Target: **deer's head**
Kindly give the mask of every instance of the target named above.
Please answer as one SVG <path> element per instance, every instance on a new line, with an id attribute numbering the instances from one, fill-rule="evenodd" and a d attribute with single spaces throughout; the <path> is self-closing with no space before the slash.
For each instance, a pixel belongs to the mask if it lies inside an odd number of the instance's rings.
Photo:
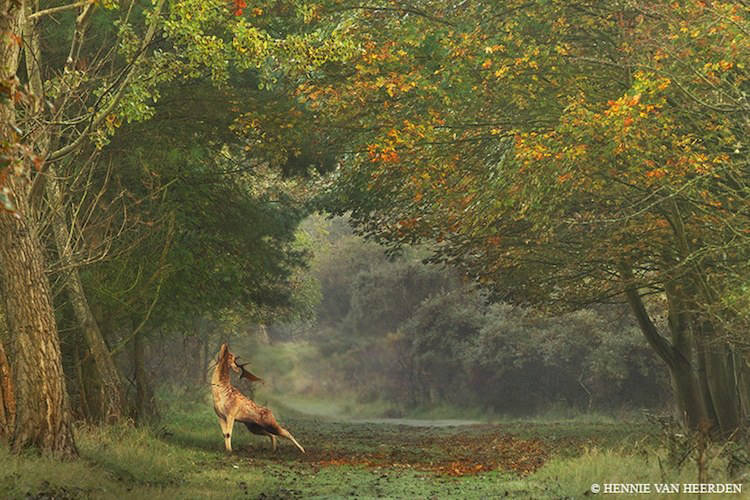
<path id="1" fill-rule="evenodd" d="M 258 381 L 262 381 L 262 379 L 256 376 L 244 368 L 249 363 L 238 363 L 239 358 L 234 355 L 229 349 L 227 344 L 223 343 L 220 349 L 218 362 L 220 366 L 225 363 L 227 366 L 240 375 L 240 378 L 245 378 L 252 382 Z"/>

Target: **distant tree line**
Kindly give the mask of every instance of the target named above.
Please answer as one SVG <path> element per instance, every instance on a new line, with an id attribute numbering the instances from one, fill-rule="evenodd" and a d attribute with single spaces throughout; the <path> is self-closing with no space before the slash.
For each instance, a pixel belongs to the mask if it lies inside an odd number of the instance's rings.
<path id="1" fill-rule="evenodd" d="M 627 408 L 664 408 L 669 398 L 668 376 L 623 305 L 600 306 L 554 316 L 542 314 L 532 308 L 499 303 L 491 304 L 477 287 L 461 279 L 457 273 L 441 266 L 421 264 L 418 251 L 410 250 L 395 258 L 386 258 L 382 249 L 338 228 L 330 231 L 328 243 L 321 247 L 312 269 L 319 282 L 321 298 L 315 321 L 302 327 L 276 326 L 271 333 L 278 339 L 310 340 L 319 350 L 319 359 L 313 362 L 317 383 L 312 389 L 322 395 L 357 394 L 361 401 L 381 400 L 402 411 L 440 405 L 469 406 L 501 413 L 534 413 L 556 408 L 609 410 Z"/>

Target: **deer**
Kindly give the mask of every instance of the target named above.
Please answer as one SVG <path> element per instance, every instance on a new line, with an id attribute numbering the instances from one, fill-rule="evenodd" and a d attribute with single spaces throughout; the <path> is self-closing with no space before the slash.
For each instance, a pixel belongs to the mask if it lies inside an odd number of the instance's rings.
<path id="1" fill-rule="evenodd" d="M 257 404 L 231 385 L 230 374 L 230 368 L 244 378 L 254 382 L 263 380 L 244 368 L 248 363 L 239 364 L 234 354 L 230 352 L 225 342 L 221 346 L 211 380 L 214 410 L 218 417 L 220 426 L 224 437 L 226 451 L 232 453 L 231 438 L 234 422 L 242 422 L 252 434 L 266 436 L 270 438 L 273 451 L 277 449 L 276 436 L 284 437 L 292 442 L 304 454 L 304 449 L 289 432 L 278 424 L 270 409 Z"/>

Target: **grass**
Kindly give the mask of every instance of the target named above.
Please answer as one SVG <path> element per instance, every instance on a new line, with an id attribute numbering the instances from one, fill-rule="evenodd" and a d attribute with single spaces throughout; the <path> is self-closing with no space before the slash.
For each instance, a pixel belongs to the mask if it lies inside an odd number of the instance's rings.
<path id="1" fill-rule="evenodd" d="M 272 452 L 267 439 L 259 438 L 237 427 L 233 439 L 235 454 L 225 454 L 219 428 L 207 398 L 171 404 L 160 426 L 144 429 L 124 425 L 105 427 L 80 426 L 76 433 L 81 459 L 65 463 L 31 454 L 16 456 L 0 445 L 0 497 L 5 498 L 345 498 L 535 498 L 539 499 L 584 498 L 592 483 L 697 483 L 694 463 L 678 468 L 666 466 L 653 429 L 644 421 L 621 422 L 605 418 L 550 420 L 504 420 L 490 424 L 449 427 L 414 427 L 381 423 L 359 423 L 312 416 L 274 405 L 280 419 L 309 451 L 303 456 L 287 442 L 281 442 L 279 452 Z M 710 477 L 712 482 L 727 481 L 720 459 L 715 459 Z M 696 498 L 696 495 L 651 495 L 645 498 Z"/>

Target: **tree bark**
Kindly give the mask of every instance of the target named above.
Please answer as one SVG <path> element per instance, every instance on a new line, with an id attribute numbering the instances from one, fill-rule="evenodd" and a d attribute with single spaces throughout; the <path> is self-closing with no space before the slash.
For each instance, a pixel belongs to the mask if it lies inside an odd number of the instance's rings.
<path id="1" fill-rule="evenodd" d="M 74 357 L 74 367 L 78 391 L 78 399 L 77 404 L 78 412 L 75 417 L 87 420 L 92 420 L 84 373 L 84 362 L 80 354 L 80 345 L 77 343 L 74 347 L 73 353 Z"/>
<path id="2" fill-rule="evenodd" d="M 669 329 L 671 334 L 673 348 L 687 361 L 690 366 L 685 368 L 697 382 L 695 390 L 695 399 L 700 401 L 705 411 L 704 422 L 709 424 L 710 428 L 715 428 L 718 422 L 706 378 L 706 362 L 704 351 L 700 349 L 700 336 L 695 333 L 694 317 L 688 309 L 688 304 L 692 304 L 695 311 L 695 306 L 686 298 L 691 294 L 685 292 L 684 284 L 673 280 L 665 282 L 665 292 L 667 300 Z M 679 385 L 674 380 L 673 374 L 673 385 Z M 687 289 L 692 291 L 692 286 Z"/>
<path id="3" fill-rule="evenodd" d="M 718 430 L 722 438 L 728 438 L 741 429 L 742 421 L 747 415 L 742 413 L 742 399 L 739 366 L 735 365 L 735 356 L 732 347 L 709 316 L 704 312 L 707 306 L 714 305 L 719 301 L 718 293 L 710 286 L 705 269 L 708 257 L 697 258 L 690 242 L 683 215 L 686 211 L 682 209 L 676 199 L 672 197 L 669 218 L 675 237 L 676 249 L 680 256 L 679 262 L 688 262 L 685 272 L 678 278 L 684 289 L 680 300 L 682 314 L 686 317 L 694 336 L 693 354 L 698 366 L 699 385 L 713 430 Z M 684 304 L 690 304 L 692 311 L 688 313 Z M 670 288 L 668 283 L 667 292 L 669 298 Z"/>
<path id="4" fill-rule="evenodd" d="M 735 359 L 731 348 L 721 339 L 717 338 L 713 325 L 709 321 L 698 318 L 695 327 L 699 334 L 698 348 L 705 361 L 705 379 L 720 432 L 723 437 L 728 437 L 739 429 L 741 422 L 740 402 L 736 374 Z"/>
<path id="5" fill-rule="evenodd" d="M 734 358 L 735 370 L 736 370 L 738 382 L 737 381 L 740 404 L 741 415 L 746 422 L 750 415 L 750 365 L 744 356 L 736 352 L 735 351 Z M 742 432 L 747 433 L 748 429 L 742 429 Z"/>
<path id="6" fill-rule="evenodd" d="M 99 393 L 97 399 L 97 408 L 92 408 L 94 421 L 113 423 L 120 419 L 124 413 L 124 400 L 120 376 L 98 324 L 90 308 L 80 277 L 78 270 L 73 262 L 72 253 L 68 240 L 68 232 L 62 215 L 58 213 L 52 216 L 52 224 L 59 257 L 64 269 L 70 269 L 65 285 L 66 291 L 71 303 L 76 321 L 80 328 L 94 363 L 94 376 L 98 379 L 95 384 Z M 48 191 L 54 190 L 59 191 L 59 187 L 50 179 L 48 183 Z M 62 210 L 62 206 L 58 205 L 52 210 Z"/>
<path id="7" fill-rule="evenodd" d="M 12 378 L 12 373 L 2 342 L 0 342 L 0 440 L 6 441 L 11 437 L 14 426 L 15 416 L 15 402 Z"/>
<path id="8" fill-rule="evenodd" d="M 697 375 L 703 400 L 707 409 L 707 416 L 710 421 L 714 423 L 718 422 L 718 421 L 711 397 L 711 393 L 706 374 L 707 372 L 705 350 L 697 348 L 696 353 Z"/>
<path id="9" fill-rule="evenodd" d="M 14 341 L 13 374 L 17 407 L 12 445 L 15 452 L 32 446 L 62 456 L 77 456 L 72 430 L 70 414 L 61 360 L 59 339 L 52 302 L 43 249 L 37 229 L 37 223 L 29 201 L 31 186 L 29 168 L 22 168 L 19 175 L 9 175 L 4 182 L 15 208 L 13 214 L 2 210 L 0 217 L 0 288 L 4 302 L 8 329 Z M 11 97 L 15 94 L 20 47 L 10 34 L 20 38 L 24 6 L 23 0 L 0 0 L 0 33 L 4 39 L 0 46 L 0 82 L 9 85 Z M 15 112 L 13 99 L 0 99 L 0 141 L 15 142 Z"/>

